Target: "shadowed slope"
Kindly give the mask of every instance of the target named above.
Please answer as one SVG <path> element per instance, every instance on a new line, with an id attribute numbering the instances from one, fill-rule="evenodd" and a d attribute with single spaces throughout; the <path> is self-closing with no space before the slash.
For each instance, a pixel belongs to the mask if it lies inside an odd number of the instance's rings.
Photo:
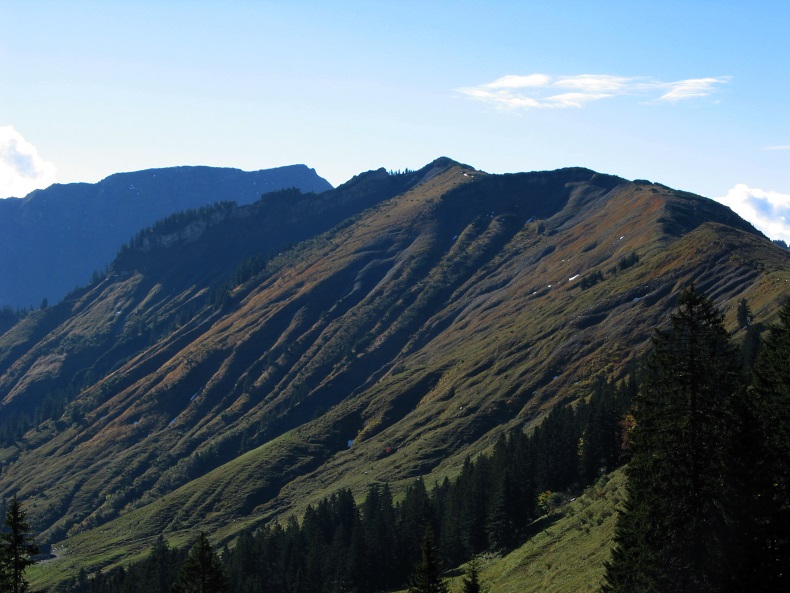
<path id="1" fill-rule="evenodd" d="M 227 168 L 201 167 L 176 167 L 115 174 L 97 183 L 56 184 L 46 189 L 34 191 L 26 197 L 0 200 L 0 268 L 2 275 L 0 286 L 0 306 L 23 307 L 38 306 L 45 297 L 52 303 L 59 301 L 68 291 L 87 282 L 95 271 L 105 268 L 112 260 L 121 244 L 142 228 L 172 213 L 205 206 L 224 200 L 245 204 L 256 201 L 262 194 L 285 188 L 295 187 L 307 192 L 321 192 L 331 189 L 331 185 L 303 164 L 250 172 Z"/>

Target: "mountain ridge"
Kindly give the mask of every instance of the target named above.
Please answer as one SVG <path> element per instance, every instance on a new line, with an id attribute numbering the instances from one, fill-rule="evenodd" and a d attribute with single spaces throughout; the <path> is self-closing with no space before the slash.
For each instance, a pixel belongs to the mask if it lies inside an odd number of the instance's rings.
<path id="1" fill-rule="evenodd" d="M 37 504 L 37 527 L 51 540 L 65 542 L 85 562 L 114 563 L 141 549 L 160 532 L 184 541 L 198 525 L 230 540 L 242 529 L 301 508 L 337 486 L 360 492 L 373 480 L 390 482 L 395 490 L 414 475 L 451 476 L 465 456 L 486 449 L 503 431 L 534 426 L 553 406 L 578 400 L 596 377 L 621 377 L 672 308 L 679 288 L 692 280 L 727 310 L 732 330 L 736 301 L 747 296 L 757 318 L 769 319 L 787 293 L 788 255 L 717 203 L 655 184 L 632 182 L 581 168 L 494 176 L 449 160 L 401 176 L 373 170 L 321 196 L 321 209 L 335 202 L 339 223 L 327 219 L 326 209 L 312 211 L 327 224 L 292 247 L 272 245 L 263 266 L 234 283 L 205 264 L 210 248 L 172 245 L 137 255 L 174 262 L 177 270 L 197 268 L 197 273 L 169 274 L 167 267 L 128 265 L 121 256 L 105 278 L 76 294 L 74 300 L 35 314 L 0 337 L 0 389 L 5 410 L 45 396 L 64 377 L 78 377 L 82 386 L 64 405 L 64 414 L 42 421 L 1 451 L 7 467 L 0 478 L 0 493 L 16 492 Z M 247 232 L 220 223 L 194 243 L 241 245 Z M 282 220 L 307 220 L 317 198 L 306 195 L 285 200 Z M 271 210 L 255 204 L 241 207 L 247 221 L 264 220 Z M 212 304 L 208 295 L 219 286 L 226 297 Z"/>
<path id="2" fill-rule="evenodd" d="M 8 198 L 0 201 L 0 307 L 23 308 L 40 304 L 45 297 L 50 303 L 57 302 L 69 291 L 88 282 L 92 274 L 106 267 L 113 259 L 119 247 L 141 229 L 168 215 L 182 210 L 202 207 L 226 199 L 246 204 L 273 190 L 298 187 L 306 191 L 325 191 L 332 186 L 304 164 L 247 172 L 238 169 L 197 166 L 163 168 L 113 174 L 97 183 L 55 184 L 45 189 L 33 191 L 24 198 Z"/>

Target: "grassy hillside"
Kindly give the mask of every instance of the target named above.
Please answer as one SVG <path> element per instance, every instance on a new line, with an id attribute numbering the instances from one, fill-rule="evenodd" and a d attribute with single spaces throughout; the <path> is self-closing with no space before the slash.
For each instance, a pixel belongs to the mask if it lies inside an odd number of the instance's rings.
<path id="1" fill-rule="evenodd" d="M 524 545 L 503 557 L 485 556 L 481 558 L 481 580 L 491 593 L 592 593 L 598 591 L 604 575 L 603 562 L 609 559 L 618 509 L 624 498 L 624 476 L 621 470 L 602 479 L 582 495 L 558 510 L 556 515 L 544 518 L 546 527 L 540 530 Z M 459 575 L 463 570 L 452 571 L 451 589 L 459 590 L 461 585 Z"/>
<path id="2" fill-rule="evenodd" d="M 72 301 L 38 314 L 0 336 L 0 386 L 5 410 L 35 408 L 58 384 L 76 385 L 61 415 L 43 420 L 4 448 L 0 495 L 15 492 L 35 509 L 31 516 L 43 538 L 69 550 L 64 558 L 39 569 L 40 582 L 53 581 L 78 566 L 109 566 L 140 554 L 160 532 L 178 543 L 203 528 L 228 541 L 244 527 L 260 525 L 283 513 L 295 512 L 342 486 L 360 495 L 371 481 L 388 481 L 396 492 L 414 476 L 454 476 L 465 456 L 487 449 L 503 431 L 534 426 L 553 406 L 583 397 L 597 377 L 622 377 L 629 361 L 645 350 L 653 328 L 665 321 L 680 289 L 692 280 L 726 312 L 733 331 L 737 304 L 745 296 L 758 320 L 768 322 L 787 293 L 789 255 L 717 203 L 658 185 L 631 182 L 582 169 L 495 176 L 443 159 L 417 172 L 401 176 L 372 171 L 329 193 L 240 208 L 221 218 L 143 241 L 100 282 L 75 294 Z M 265 250 L 265 263 L 251 275 L 232 283 L 233 267 Z M 308 229 L 291 248 L 284 245 L 289 229 Z"/>

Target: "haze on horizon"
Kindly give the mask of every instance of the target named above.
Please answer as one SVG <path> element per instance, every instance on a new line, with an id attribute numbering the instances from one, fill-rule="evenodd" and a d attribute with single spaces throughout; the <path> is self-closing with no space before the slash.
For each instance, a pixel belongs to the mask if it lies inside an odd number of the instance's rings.
<path id="1" fill-rule="evenodd" d="M 261 169 L 304 162 L 336 186 L 363 170 L 418 168 L 442 154 L 493 173 L 581 166 L 631 179 L 644 178 L 720 200 L 772 238 L 790 241 L 790 127 L 786 106 L 790 53 L 785 33 L 790 17 L 790 4 L 779 2 L 713 4 L 705 1 L 648 3 L 560 1 L 547 5 L 502 1 L 483 8 L 479 3 L 403 2 L 396 5 L 355 2 L 158 3 L 151 1 L 102 3 L 80 0 L 67 4 L 0 0 L 0 80 L 0 197 L 20 196 L 55 182 L 95 182 L 115 172 L 189 164 Z"/>

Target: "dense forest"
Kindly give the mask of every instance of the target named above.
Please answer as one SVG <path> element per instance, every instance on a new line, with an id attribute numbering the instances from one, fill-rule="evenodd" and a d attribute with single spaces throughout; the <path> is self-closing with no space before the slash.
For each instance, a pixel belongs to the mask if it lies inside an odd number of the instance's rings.
<path id="1" fill-rule="evenodd" d="M 343 489 L 307 508 L 300 521 L 294 517 L 242 535 L 233 546 L 214 551 L 202 532 L 190 550 L 171 548 L 161 536 L 143 561 L 108 572 L 82 572 L 65 587 L 71 593 L 202 591 L 304 593 L 351 591 L 363 593 L 409 587 L 411 591 L 446 591 L 439 570 L 470 562 L 463 590 L 479 590 L 479 573 L 474 558 L 482 552 L 508 552 L 551 523 L 555 508 L 622 463 L 627 462 L 628 499 L 620 517 L 603 591 L 790 591 L 790 344 L 790 299 L 780 312 L 780 324 L 769 328 L 748 357 L 724 329 L 722 313 L 691 285 L 681 294 L 668 331 L 655 331 L 652 350 L 644 363 L 622 382 L 599 380 L 588 397 L 573 406 L 556 407 L 538 428 L 528 434 L 520 429 L 500 438 L 488 453 L 465 461 L 457 477 L 428 486 L 420 476 L 396 500 L 387 483 L 372 483 L 361 501 Z M 3 534 L 0 579 L 10 579 L 10 536 Z M 750 342 L 756 330 L 746 302 L 742 302 L 738 317 Z M 5 524 L 19 523 L 19 506 L 14 498 Z"/>

